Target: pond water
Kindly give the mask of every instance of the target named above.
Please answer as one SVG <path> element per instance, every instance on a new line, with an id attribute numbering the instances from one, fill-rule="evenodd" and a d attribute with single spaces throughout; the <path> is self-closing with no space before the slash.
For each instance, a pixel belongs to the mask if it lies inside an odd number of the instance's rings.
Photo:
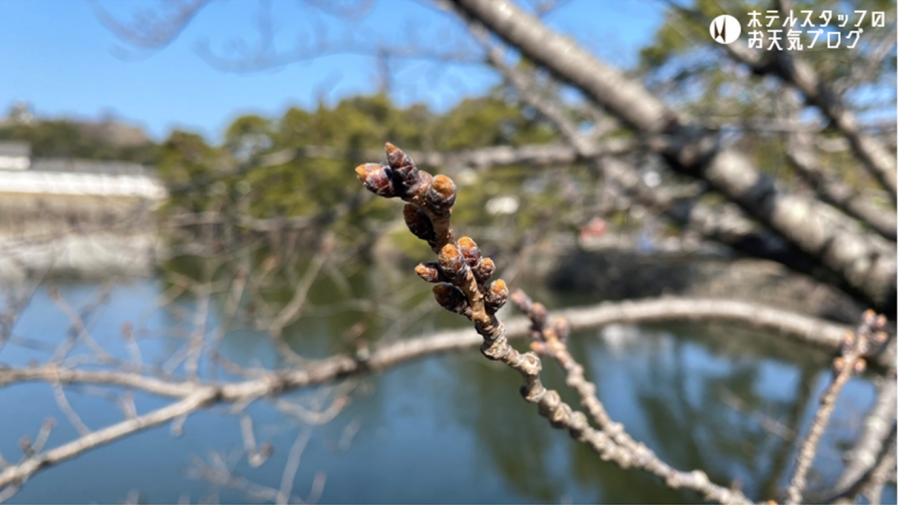
<path id="1" fill-rule="evenodd" d="M 462 503 L 603 502 L 610 503 L 697 502 L 697 494 L 669 490 L 647 474 L 615 468 L 559 430 L 553 430 L 518 393 L 521 377 L 502 366 L 487 362 L 475 348 L 465 352 L 418 359 L 374 375 L 357 377 L 351 403 L 331 423 L 313 427 L 296 475 L 293 492 L 306 498 L 319 474 L 325 477 L 320 503 Z M 771 335 L 722 325 L 672 324 L 645 326 L 615 326 L 577 333 L 571 339 L 572 354 L 584 365 L 611 417 L 678 469 L 703 469 L 718 483 L 738 486 L 754 500 L 767 499 L 784 486 L 793 465 L 797 429 L 804 434 L 828 379 L 829 354 Z M 279 489 L 291 447 L 305 429 L 262 400 L 249 405 L 257 441 L 271 441 L 275 451 L 268 461 L 254 469 L 243 455 L 239 420 L 219 405 L 189 417 L 179 438 L 168 425 L 140 433 L 34 474 L 11 503 L 120 503 L 136 497 L 145 502 L 253 501 L 241 492 L 190 477 L 191 461 L 221 458 L 248 482 Z M 129 357 L 120 337 L 123 322 L 133 324 L 144 360 L 165 364 L 184 341 L 175 338 L 198 301 L 184 296 L 159 311 L 149 309 L 168 287 L 161 279 L 121 279 L 114 282 L 56 281 L 61 297 L 77 309 L 90 306 L 99 289 L 110 288 L 108 300 L 87 318 L 92 336 L 116 356 Z M 49 384 L 29 383 L 0 388 L 0 452 L 7 461 L 18 461 L 21 436 L 35 437 L 42 420 L 52 416 L 59 421 L 48 442 L 52 448 L 78 435 L 56 404 Z M 811 489 L 818 489 L 841 473 L 841 452 L 850 446 L 876 391 L 867 377 L 853 379 L 843 392 L 809 478 Z M 351 310 L 308 310 L 311 314 L 289 329 L 290 346 L 315 357 L 344 349 L 341 337 L 362 316 Z M 56 346 L 70 332 L 71 322 L 52 299 L 48 285 L 39 287 L 12 334 Z M 223 335 L 219 352 L 240 365 L 273 367 L 281 364 L 268 338 L 252 331 L 236 330 Z M 87 426 L 94 430 L 123 419 L 120 411 L 92 389 L 67 388 L 67 398 Z M 408 329 L 373 323 L 372 334 L 392 327 L 401 339 L 461 321 L 436 312 Z M 0 352 L 0 362 L 14 367 L 47 359 L 46 351 L 7 344 Z M 598 302 L 577 295 L 540 292 L 551 308 Z M 170 401 L 135 392 L 138 414 L 160 407 Z M 544 373 L 549 387 L 564 386 L 559 368 L 547 362 Z M 286 396 L 306 399 L 322 390 L 294 392 Z M 888 486 L 883 502 L 896 502 L 896 488 Z M 412 293 L 410 303 L 426 300 L 429 294 Z M 219 303 L 207 322 L 214 328 Z M 577 398 L 563 394 L 574 405 Z"/>

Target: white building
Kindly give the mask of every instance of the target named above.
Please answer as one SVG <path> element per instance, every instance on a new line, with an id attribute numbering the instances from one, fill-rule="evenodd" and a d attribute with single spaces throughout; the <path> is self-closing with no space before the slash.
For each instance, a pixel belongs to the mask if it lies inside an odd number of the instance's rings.
<path id="1" fill-rule="evenodd" d="M 18 193 L 60 195 L 106 196 L 125 196 L 157 200 L 165 198 L 166 194 L 165 188 L 155 175 L 154 170 L 135 163 L 113 161 L 58 159 L 49 158 L 30 160 L 30 144 L 19 142 L 0 142 L 0 193 Z"/>
<path id="2" fill-rule="evenodd" d="M 29 170 L 31 154 L 30 144 L 23 142 L 14 142 L 4 141 L 0 143 L 0 170 Z"/>

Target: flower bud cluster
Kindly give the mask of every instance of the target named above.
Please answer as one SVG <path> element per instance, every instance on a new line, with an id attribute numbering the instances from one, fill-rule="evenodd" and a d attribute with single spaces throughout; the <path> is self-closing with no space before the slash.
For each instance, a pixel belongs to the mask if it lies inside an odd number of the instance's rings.
<path id="1" fill-rule="evenodd" d="M 433 288 L 433 294 L 440 305 L 453 312 L 473 318 L 473 303 L 478 309 L 477 318 L 492 316 L 503 306 L 509 297 L 509 290 L 501 279 L 488 284 L 496 268 L 491 258 L 483 257 L 479 246 L 470 237 L 463 237 L 454 243 L 449 225 L 449 218 L 456 199 L 457 188 L 451 179 L 443 175 L 434 176 L 419 169 L 408 155 L 390 143 L 385 143 L 387 165 L 369 163 L 358 166 L 355 172 L 369 191 L 386 198 L 398 197 L 407 202 L 403 210 L 404 220 L 410 232 L 430 245 L 438 254 L 438 261 L 421 263 L 416 268 L 416 274 L 425 281 L 436 284 Z M 481 320 L 481 324 L 496 327 Z"/>
<path id="2" fill-rule="evenodd" d="M 497 280 L 485 286 L 494 270 L 493 262 L 488 258 L 482 257 L 480 250 L 476 243 L 469 237 L 463 237 L 455 244 L 447 244 L 440 250 L 437 263 L 430 262 L 418 264 L 416 271 L 419 276 L 429 282 L 445 282 L 454 285 L 461 285 L 469 279 L 470 271 L 479 289 L 483 291 L 485 310 L 488 314 L 495 314 L 506 302 L 509 296 L 509 291 L 504 281 Z M 441 304 L 450 311 L 458 312 L 457 307 Z"/>
<path id="3" fill-rule="evenodd" d="M 889 338 L 888 334 L 884 330 L 886 326 L 886 319 L 884 315 L 877 315 L 873 310 L 866 310 L 862 317 L 861 323 L 856 332 L 847 332 L 841 346 L 841 355 L 835 358 L 832 364 L 832 370 L 835 375 L 839 374 L 848 366 L 853 366 L 853 373 L 858 374 L 864 373 L 866 366 L 866 362 L 863 356 L 874 354 L 883 349 Z"/>
<path id="4" fill-rule="evenodd" d="M 388 198 L 397 197 L 409 201 L 419 197 L 429 209 L 437 215 L 448 216 L 456 198 L 456 187 L 452 180 L 442 175 L 435 177 L 424 171 L 419 170 L 408 155 L 392 144 L 386 142 L 385 147 L 388 162 L 387 166 L 381 164 L 369 163 L 357 166 L 356 171 L 359 178 L 365 185 L 368 190 L 379 196 Z"/>

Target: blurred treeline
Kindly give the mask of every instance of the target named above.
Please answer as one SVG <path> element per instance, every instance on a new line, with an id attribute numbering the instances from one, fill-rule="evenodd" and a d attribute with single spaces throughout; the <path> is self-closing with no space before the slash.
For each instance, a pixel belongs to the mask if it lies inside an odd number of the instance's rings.
<path id="1" fill-rule="evenodd" d="M 791 52 L 811 66 L 817 75 L 861 121 L 864 130 L 896 149 L 896 79 L 897 75 L 896 38 L 896 0 L 856 0 L 848 2 L 833 2 L 829 0 L 796 0 L 789 2 L 765 2 L 749 0 L 693 0 L 689 2 L 671 2 L 653 42 L 640 50 L 639 63 L 631 74 L 639 77 L 647 87 L 686 114 L 704 121 L 709 128 L 731 134 L 725 141 L 733 142 L 754 161 L 760 171 L 778 179 L 790 189 L 795 190 L 802 186 L 786 159 L 784 139 L 788 133 L 808 127 L 818 136 L 817 148 L 824 152 L 816 161 L 827 171 L 839 174 L 842 180 L 856 188 L 877 189 L 878 185 L 867 173 L 849 148 L 840 132 L 817 108 L 797 103 L 797 111 L 791 111 L 782 100 L 786 88 L 770 74 L 763 74 L 722 56 L 726 51 L 710 37 L 709 22 L 725 12 L 736 16 L 744 29 L 737 44 L 746 45 L 751 31 L 780 30 L 778 45 L 770 50 L 771 40 L 765 40 L 765 52 L 789 48 L 785 16 L 769 17 L 780 6 L 789 9 L 795 20 L 793 29 L 806 35 L 801 39 L 804 50 Z M 813 44 L 812 34 L 819 26 L 802 27 L 811 11 L 810 22 L 820 26 L 824 12 L 832 13 L 826 32 L 841 32 L 841 47 L 828 48 L 827 35 L 820 35 Z M 885 20 L 884 27 L 871 27 L 872 14 L 883 11 Z M 757 11 L 760 27 L 751 28 L 749 12 Z M 854 33 L 858 21 L 862 30 L 858 37 Z M 795 124 L 784 120 L 794 115 Z"/>
<path id="2" fill-rule="evenodd" d="M 452 153 L 497 146 L 567 144 L 554 126 L 518 97 L 515 88 L 501 83 L 481 97 L 468 98 L 441 114 L 424 105 L 398 106 L 385 94 L 345 98 L 333 106 L 320 103 L 313 109 L 290 108 L 280 117 L 245 115 L 234 120 L 217 143 L 191 132 L 175 131 L 164 142 L 113 143 L 95 130 L 73 122 L 51 121 L 0 125 L 0 139 L 29 140 L 35 157 L 57 156 L 132 161 L 156 167 L 172 196 L 161 212 L 173 214 L 229 210 L 257 219 L 323 215 L 350 204 L 333 221 L 348 238 L 377 223 L 399 219 L 393 203 L 366 197 L 352 169 L 361 163 L 382 161 L 379 149 L 386 140 L 411 152 Z M 721 55 L 722 48 L 709 38 L 708 21 L 726 9 L 733 13 L 760 11 L 763 25 L 769 4 L 742 1 L 696 0 L 682 8 L 670 8 L 651 43 L 642 49 L 630 74 L 685 115 L 700 119 L 707 128 L 723 132 L 723 142 L 735 144 L 764 172 L 789 190 L 812 191 L 787 160 L 785 138 L 792 130 L 815 132 L 817 162 L 855 189 L 875 189 L 878 185 L 860 165 L 843 137 L 816 108 L 786 101 L 783 88 L 773 76 L 758 75 Z M 601 180 L 596 169 L 583 162 L 564 166 L 495 166 L 483 169 L 426 165 L 418 160 L 423 169 L 449 173 L 464 190 L 460 192 L 454 221 L 462 226 L 485 226 L 519 237 L 538 224 L 557 231 L 580 228 L 598 214 L 619 229 L 640 225 L 642 214 L 634 203 L 609 203 L 615 188 Z M 896 2 L 889 0 L 862 0 L 841 11 L 886 11 L 888 27 L 865 30 L 856 48 L 805 50 L 802 55 L 864 123 L 863 127 L 887 144 L 896 148 L 896 48 L 882 55 L 878 48 L 895 35 Z M 544 95 L 564 97 L 565 113 L 599 140 L 632 137 L 620 126 L 603 127 L 608 117 L 573 88 L 561 86 L 523 59 L 516 67 L 532 77 L 535 88 Z M 640 172 L 662 178 L 665 184 L 691 182 L 667 170 L 637 146 L 629 160 Z M 817 17 L 829 2 L 798 0 L 791 4 L 798 18 L 802 9 L 812 9 Z M 889 204 L 879 191 L 866 196 L 889 212 Z M 722 198 L 706 192 L 698 200 L 715 203 Z M 415 243 L 407 233 L 398 233 L 396 241 Z M 488 206 L 488 202 L 506 197 L 505 205 Z M 861 63 L 860 54 L 872 59 Z"/>
<path id="3" fill-rule="evenodd" d="M 156 147 L 157 171 L 172 194 L 164 211 L 194 213 L 229 210 L 260 220 L 328 215 L 339 237 L 351 238 L 379 224 L 399 220 L 396 203 L 369 197 L 354 174 L 354 168 L 362 162 L 383 162 L 382 146 L 387 140 L 411 153 L 452 153 L 493 146 L 519 146 L 561 142 L 555 129 L 533 111 L 523 107 L 499 86 L 485 97 L 467 99 L 441 115 L 422 105 L 399 107 L 383 94 L 347 98 L 330 107 L 320 103 L 314 110 L 288 109 L 280 119 L 251 115 L 242 116 L 230 123 L 220 144 L 215 146 L 198 134 L 178 131 Z M 596 177 L 585 168 L 559 167 L 542 170 L 526 166 L 506 166 L 480 170 L 458 167 L 448 169 L 459 186 L 463 187 L 455 209 L 455 223 L 491 227 L 505 232 L 492 234 L 496 239 L 514 241 L 537 223 L 564 227 L 574 222 L 570 213 L 560 212 L 578 185 L 596 186 Z M 400 226 L 392 236 L 407 253 L 420 249 L 416 241 Z M 419 162 L 421 168 L 437 173 L 447 173 L 448 167 L 431 167 Z M 487 205 L 493 199 L 499 199 L 499 205 Z"/>

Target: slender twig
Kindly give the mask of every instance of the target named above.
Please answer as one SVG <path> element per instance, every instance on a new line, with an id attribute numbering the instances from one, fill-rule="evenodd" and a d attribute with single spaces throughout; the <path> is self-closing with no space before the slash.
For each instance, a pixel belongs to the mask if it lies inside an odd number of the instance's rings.
<path id="1" fill-rule="evenodd" d="M 870 474 L 868 485 L 864 488 L 862 493 L 867 499 L 869 504 L 874 504 L 881 503 L 881 496 L 885 484 L 892 476 L 896 476 L 897 457 L 896 430 L 895 430 L 880 459 Z"/>
<path id="2" fill-rule="evenodd" d="M 281 505 L 286 504 L 292 492 L 295 479 L 302 455 L 310 439 L 313 429 L 313 425 L 307 425 L 299 433 L 290 451 L 287 462 L 284 469 L 280 489 L 276 500 L 276 504 Z"/>
<path id="3" fill-rule="evenodd" d="M 842 351 L 842 355 L 834 360 L 832 381 L 823 393 L 811 427 L 807 436 L 802 443 L 797 458 L 797 464 L 787 491 L 787 504 L 792 505 L 799 503 L 806 485 L 806 476 L 813 463 L 820 439 L 824 432 L 835 407 L 836 400 L 841 390 L 854 373 L 861 373 L 865 367 L 864 355 L 876 344 L 880 345 L 888 337 L 881 330 L 885 324 L 884 316 L 877 317 L 871 310 L 864 314 L 862 323 L 855 333 L 848 333 Z"/>
<path id="4" fill-rule="evenodd" d="M 68 401 L 62 386 L 59 381 L 52 383 L 52 387 L 55 399 L 60 409 L 72 425 L 80 435 L 84 436 L 90 433 L 91 431 L 84 423 L 79 416 L 71 406 Z"/>
<path id="5" fill-rule="evenodd" d="M 759 304 L 736 301 L 682 298 L 665 298 L 628 302 L 612 302 L 581 308 L 563 310 L 553 314 L 567 318 L 574 331 L 594 328 L 617 323 L 640 324 L 671 321 L 731 322 L 781 334 L 826 349 L 838 349 L 849 327 Z M 103 384 L 133 388 L 164 397 L 183 398 L 195 392 L 201 385 L 115 370 L 76 369 L 47 364 L 35 367 L 0 369 L 0 387 L 30 381 Z M 366 368 L 352 358 L 341 355 L 308 364 L 305 370 L 259 371 L 259 378 L 228 384 L 225 401 L 236 401 L 245 390 L 264 394 L 272 390 L 271 385 L 292 388 L 306 387 L 330 381 L 342 374 L 357 373 Z M 450 330 L 401 341 L 374 349 L 365 364 L 372 369 L 383 370 L 407 361 L 434 354 L 466 350 L 479 345 L 482 340 L 466 331 Z M 529 322 L 524 318 L 511 318 L 506 322 L 507 338 L 514 339 L 529 336 Z M 893 356 L 879 355 L 879 361 L 891 362 Z"/>
<path id="6" fill-rule="evenodd" d="M 553 325 L 547 324 L 546 310 L 542 304 L 534 302 L 521 291 L 517 291 L 511 298 L 515 306 L 525 314 L 531 322 L 532 342 L 531 349 L 538 354 L 554 358 L 566 372 L 566 384 L 578 393 L 582 405 L 602 432 L 632 459 L 638 462 L 635 466 L 661 478 L 672 488 L 686 487 L 702 493 L 705 497 L 725 503 L 733 503 L 727 500 L 746 501 L 747 499 L 737 492 L 729 496 L 724 489 L 710 483 L 702 471 L 684 472 L 678 471 L 664 462 L 651 450 L 631 437 L 620 423 L 613 422 L 596 394 L 596 385 L 584 378 L 584 369 L 572 356 L 566 344 L 570 329 L 567 319 L 558 317 Z"/>
<path id="7" fill-rule="evenodd" d="M 188 377 L 193 380 L 199 380 L 198 370 L 200 361 L 207 332 L 207 322 L 209 315 L 211 296 L 210 290 L 203 290 L 197 303 L 193 324 L 194 328 L 189 339 L 187 350 L 185 368 Z"/>
<path id="8" fill-rule="evenodd" d="M 539 414 L 549 420 L 553 427 L 568 430 L 572 438 L 585 444 L 605 460 L 613 462 L 622 468 L 637 467 L 661 478 L 672 489 L 686 488 L 699 492 L 705 499 L 722 503 L 751 503 L 741 492 L 714 485 L 702 471 L 686 473 L 676 471 L 661 461 L 643 444 L 620 445 L 615 438 L 625 439 L 606 417 L 607 428 L 616 438 L 605 431 L 592 428 L 583 413 L 575 411 L 561 399 L 559 393 L 545 388 L 540 378 L 541 360 L 534 352 L 520 353 L 509 344 L 506 328 L 496 315 L 509 296 L 505 283 L 499 279 L 487 284 L 494 270 L 493 260 L 482 256 L 477 244 L 467 236 L 455 240 L 449 219 L 456 196 L 456 185 L 444 175 L 433 176 L 418 170 L 410 158 L 392 144 L 386 144 L 388 165 L 366 164 L 356 168 L 357 174 L 369 190 L 382 197 L 398 197 L 407 202 L 403 212 L 406 223 L 412 233 L 426 242 L 438 256 L 438 263 L 420 263 L 415 272 L 426 281 L 436 283 L 433 290 L 438 303 L 446 309 L 466 317 L 474 323 L 475 329 L 482 338 L 481 353 L 490 360 L 500 362 L 522 374 L 524 384 L 520 391 L 525 400 L 538 406 Z"/>
<path id="9" fill-rule="evenodd" d="M 203 407 L 216 397 L 215 388 L 201 388 L 182 400 L 134 419 L 129 419 L 81 437 L 68 443 L 48 451 L 36 454 L 17 465 L 6 468 L 0 475 L 0 488 L 12 485 L 16 487 L 20 486 L 33 474 L 42 468 L 70 459 L 90 449 L 104 445 L 139 431 L 159 425 Z"/>
<path id="10" fill-rule="evenodd" d="M 845 468 L 835 485 L 832 494 L 839 495 L 865 477 L 866 473 L 875 465 L 879 453 L 882 449 L 896 420 L 897 404 L 897 377 L 895 368 L 891 368 L 877 381 L 878 394 L 874 404 L 865 419 L 859 436 L 854 446 L 847 454 L 847 459 Z"/>

